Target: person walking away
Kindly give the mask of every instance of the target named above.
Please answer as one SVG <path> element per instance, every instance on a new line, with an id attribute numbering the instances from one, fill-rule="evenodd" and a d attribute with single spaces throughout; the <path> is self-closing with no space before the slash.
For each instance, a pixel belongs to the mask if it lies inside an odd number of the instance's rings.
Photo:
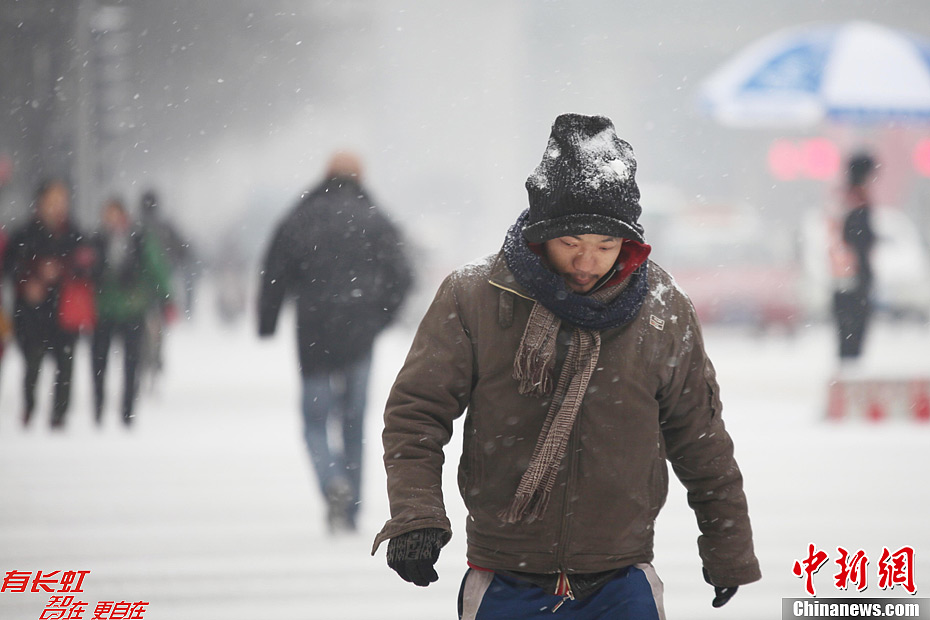
<path id="1" fill-rule="evenodd" d="M 185 267 L 190 260 L 190 245 L 173 224 L 163 216 L 158 195 L 154 190 L 147 190 L 142 195 L 140 203 L 141 234 L 157 246 L 162 260 L 168 267 L 172 282 L 177 272 Z M 168 327 L 176 318 L 177 309 L 174 303 L 166 300 L 162 304 L 151 308 L 148 313 L 146 319 L 142 354 L 146 371 L 150 374 L 152 386 L 164 368 L 164 347 L 165 333 Z"/>
<path id="2" fill-rule="evenodd" d="M 323 181 L 314 189 L 305 193 L 290 213 L 282 220 L 273 235 L 263 263 L 258 304 L 258 334 L 264 338 L 274 334 L 280 310 L 287 295 L 296 299 L 299 364 L 302 381 L 302 409 L 305 440 L 321 491 L 328 504 L 327 522 L 332 533 L 355 530 L 360 505 L 364 416 L 374 340 L 393 320 L 411 285 L 412 274 L 399 232 L 369 195 L 362 182 L 361 162 L 356 155 L 344 151 L 332 155 Z M 327 430 L 329 425 L 340 425 L 341 443 L 330 441 Z"/>
<path id="3" fill-rule="evenodd" d="M 71 189 L 61 179 L 41 183 L 36 193 L 33 218 L 10 236 L 3 265 L 11 276 L 14 290 L 13 322 L 15 338 L 25 360 L 25 372 L 23 382 L 24 402 L 22 418 L 24 425 L 29 425 L 36 403 L 36 388 L 43 359 L 47 353 L 55 359 L 56 367 L 51 423 L 53 428 L 63 428 L 70 401 L 74 350 L 80 328 L 91 326 L 93 309 L 86 304 L 93 299 L 71 297 L 68 291 L 76 291 L 75 295 L 83 289 L 78 280 L 88 275 L 93 262 L 93 251 L 85 244 L 70 216 Z M 83 316 L 72 320 L 74 313 Z"/>
<path id="4" fill-rule="evenodd" d="M 238 322 L 247 312 L 248 304 L 248 284 L 247 277 L 249 261 L 235 230 L 229 229 L 224 236 L 225 240 L 215 255 L 211 265 L 216 284 L 216 294 L 215 301 L 217 314 L 223 323 L 231 325 Z"/>
<path id="5" fill-rule="evenodd" d="M 833 307 L 837 330 L 840 362 L 846 365 L 860 358 L 872 311 L 871 296 L 874 278 L 871 257 L 877 238 L 872 225 L 871 215 L 872 203 L 870 187 L 875 177 L 876 163 L 870 154 L 862 153 L 849 158 L 847 169 L 847 184 L 844 194 L 845 213 L 840 230 L 840 241 L 839 252 L 844 258 L 839 269 L 833 269 L 836 274 Z"/>
<path id="6" fill-rule="evenodd" d="M 110 350 L 114 338 L 120 338 L 123 348 L 123 396 L 121 408 L 122 421 L 128 426 L 133 422 L 138 390 L 138 369 L 143 341 L 146 315 L 153 307 L 159 311 L 170 298 L 170 275 L 156 242 L 134 226 L 121 199 L 113 198 L 105 204 L 102 213 L 102 227 L 91 239 L 96 252 L 94 279 L 96 284 L 98 319 L 92 342 L 92 365 L 94 381 L 94 402 L 95 420 L 98 425 L 102 423 L 105 395 L 105 381 Z"/>
<path id="7" fill-rule="evenodd" d="M 714 587 L 713 607 L 727 603 L 740 587 L 759 579 L 743 482 L 722 417 L 719 389 L 692 303 L 667 272 L 651 260 L 641 224 L 635 155 L 607 117 L 566 114 L 556 118 L 541 162 L 527 180 L 529 205 L 508 231 L 501 251 L 453 272 L 442 284 L 421 323 L 385 406 L 383 442 L 391 516 L 375 540 L 372 555 L 387 540 L 387 564 L 405 580 L 424 587 L 438 578 L 434 565 L 451 532 L 442 494 L 443 447 L 451 440 L 453 421 L 466 411 L 458 482 L 468 513 L 466 523 L 468 567 L 458 597 L 459 618 L 516 620 L 558 617 L 639 620 L 664 618 L 662 586 L 653 567 L 654 524 L 668 492 L 667 460 L 685 487 L 701 533 L 697 544 L 706 580 Z"/>

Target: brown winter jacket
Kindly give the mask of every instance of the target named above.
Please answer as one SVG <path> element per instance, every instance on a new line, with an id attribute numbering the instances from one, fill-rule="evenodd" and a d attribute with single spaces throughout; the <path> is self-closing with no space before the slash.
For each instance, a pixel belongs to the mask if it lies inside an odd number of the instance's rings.
<path id="1" fill-rule="evenodd" d="M 469 562 L 484 568 L 535 573 L 593 573 L 653 560 L 653 525 L 669 488 L 666 458 L 686 488 L 700 528 L 699 551 L 712 582 L 722 586 L 740 585 L 760 579 L 741 477 L 723 421 L 714 368 L 705 354 L 700 329 L 691 303 L 666 272 L 649 262 L 649 290 L 638 316 L 628 325 L 603 331 L 599 361 L 578 414 L 547 512 L 537 521 L 508 524 L 498 515 L 510 505 L 531 457 L 549 407 L 549 399 L 520 394 L 511 370 L 533 303 L 508 270 L 502 253 L 454 272 L 443 282 L 417 333 L 387 402 L 383 442 L 392 517 L 375 540 L 374 552 L 382 541 L 416 529 L 432 527 L 451 532 L 441 492 L 442 447 L 450 441 L 454 420 L 467 409 L 458 484 L 469 514 L 466 526 Z"/>

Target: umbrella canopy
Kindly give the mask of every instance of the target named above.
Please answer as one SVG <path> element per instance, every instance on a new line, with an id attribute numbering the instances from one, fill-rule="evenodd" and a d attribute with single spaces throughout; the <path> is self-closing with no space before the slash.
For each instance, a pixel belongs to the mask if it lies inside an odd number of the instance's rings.
<path id="1" fill-rule="evenodd" d="M 814 125 L 826 120 L 859 124 L 894 121 L 909 122 L 930 122 L 930 42 L 915 35 L 867 22 L 857 21 L 834 25 L 812 25 L 779 31 L 751 45 L 722 66 L 704 82 L 701 93 L 702 107 L 724 125 L 757 127 L 800 127 Z"/>

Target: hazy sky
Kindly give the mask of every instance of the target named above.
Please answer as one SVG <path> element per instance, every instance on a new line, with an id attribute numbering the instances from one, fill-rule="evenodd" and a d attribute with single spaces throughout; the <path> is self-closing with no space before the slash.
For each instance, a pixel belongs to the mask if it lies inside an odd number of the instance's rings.
<path id="1" fill-rule="evenodd" d="M 133 203 L 147 186 L 160 188 L 166 209 L 206 245 L 231 227 L 248 237 L 264 235 L 272 220 L 317 178 L 331 149 L 356 147 L 366 160 L 372 190 L 428 251 L 451 263 L 496 249 L 507 225 L 526 204 L 523 182 L 540 157 L 554 116 L 567 111 L 607 114 L 637 153 L 645 209 L 672 193 L 710 202 L 745 202 L 770 213 L 824 200 L 829 190 L 821 183 L 776 184 L 765 169 L 766 150 L 782 132 L 725 129 L 700 115 L 694 103 L 700 82 L 730 56 L 758 38 L 781 28 L 804 23 L 867 19 L 930 36 L 930 15 L 923 1 L 832 0 L 631 2 L 479 1 L 464 3 L 435 3 L 394 0 L 335 2 L 276 0 L 257 3 L 240 0 L 123 1 L 132 11 L 135 128 L 120 156 L 121 182 L 115 188 Z"/>

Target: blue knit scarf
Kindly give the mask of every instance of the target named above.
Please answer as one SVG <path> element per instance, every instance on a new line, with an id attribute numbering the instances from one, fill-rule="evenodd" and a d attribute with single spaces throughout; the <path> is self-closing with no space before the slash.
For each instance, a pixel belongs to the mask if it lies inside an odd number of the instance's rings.
<path id="1" fill-rule="evenodd" d="M 611 301 L 601 301 L 592 296 L 579 295 L 568 288 L 563 278 L 546 267 L 540 256 L 532 251 L 523 237 L 523 229 L 527 222 L 529 213 L 528 208 L 518 218 L 508 231 L 503 248 L 507 264 L 516 281 L 536 300 L 560 319 L 572 325 L 590 330 L 603 330 L 625 325 L 635 318 L 641 307 L 648 289 L 648 261 L 646 261 L 631 274 L 629 283 L 623 291 Z"/>

